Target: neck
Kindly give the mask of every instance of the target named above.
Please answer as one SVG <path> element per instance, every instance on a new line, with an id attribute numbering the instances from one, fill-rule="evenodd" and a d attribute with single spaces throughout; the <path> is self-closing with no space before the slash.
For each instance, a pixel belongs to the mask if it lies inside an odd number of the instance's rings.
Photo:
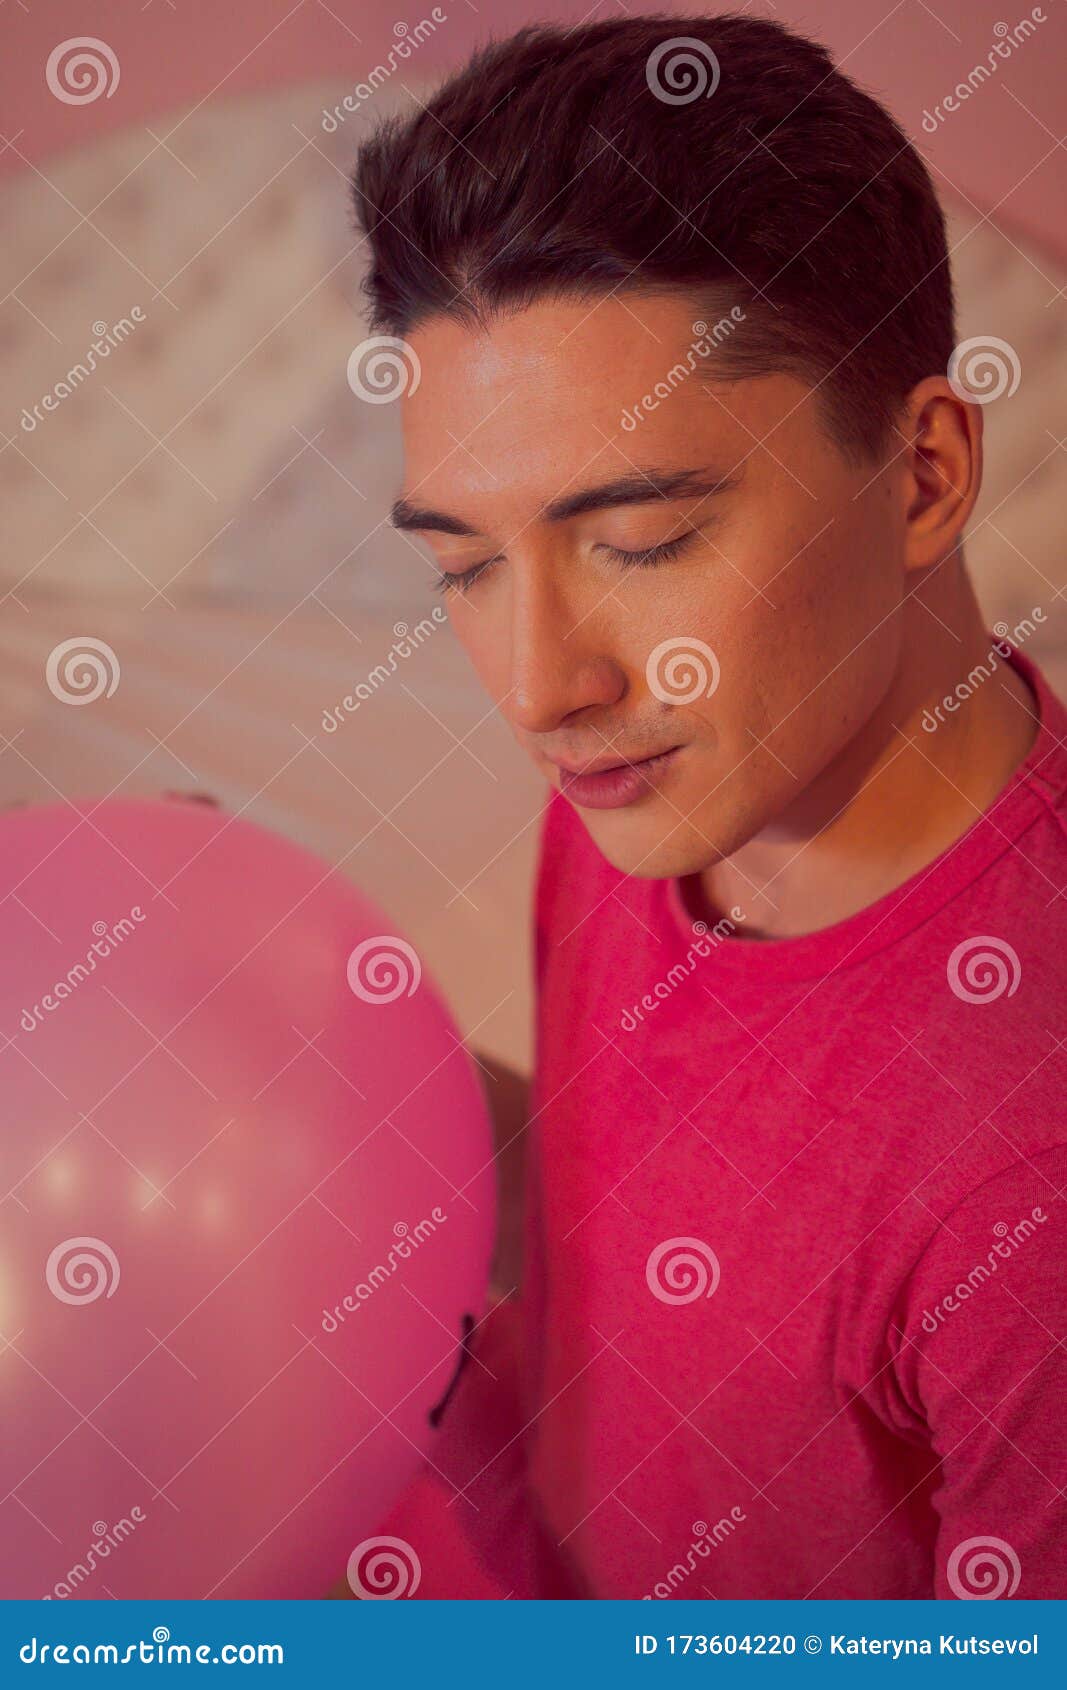
<path id="1" fill-rule="evenodd" d="M 960 837 L 993 802 L 1033 744 L 1037 728 L 1036 704 L 1028 685 L 1006 661 L 990 653 L 991 639 L 960 558 L 933 569 L 902 609 L 901 661 L 886 694 L 864 727 L 791 807 L 735 854 L 702 872 L 701 891 L 713 910 L 738 905 L 746 914 L 744 930 L 751 938 L 785 938 L 817 931 L 866 908 L 929 864 Z M 957 710 L 945 710 L 942 703 L 980 662 L 987 671 Z M 937 721 L 933 732 L 922 723 Z"/>

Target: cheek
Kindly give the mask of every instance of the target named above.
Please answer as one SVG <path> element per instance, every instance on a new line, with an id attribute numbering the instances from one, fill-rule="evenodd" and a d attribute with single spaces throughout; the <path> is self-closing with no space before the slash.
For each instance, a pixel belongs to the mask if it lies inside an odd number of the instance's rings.
<path id="1" fill-rule="evenodd" d="M 649 696 L 665 708 L 704 720 L 714 716 L 718 692 L 735 666 L 733 659 L 734 588 L 722 589 L 720 561 L 709 556 L 675 574 L 670 564 L 629 575 L 610 596 L 600 589 L 599 624 L 614 656 L 625 670 L 649 714 Z"/>
<path id="2" fill-rule="evenodd" d="M 797 512 L 794 500 L 779 524 L 761 524 L 722 541 L 723 557 L 708 569 L 716 587 L 713 596 L 694 581 L 669 616 L 703 637 L 716 652 L 722 673 L 717 695 L 694 708 L 714 725 L 723 753 L 735 763 L 748 754 L 747 767 L 754 779 L 774 774 L 764 761 L 773 751 L 798 775 L 817 766 L 825 753 L 865 720 L 888 686 L 898 655 L 899 572 L 892 565 L 890 537 L 868 522 L 859 506 L 847 498 L 829 507 L 821 501 Z M 756 741 L 767 741 L 764 753 L 756 751 Z"/>
<path id="3" fill-rule="evenodd" d="M 507 618 L 487 606 L 475 608 L 461 599 L 449 605 L 449 616 L 453 631 L 466 654 L 482 686 L 496 704 L 500 704 L 510 689 L 510 636 Z"/>
<path id="4" fill-rule="evenodd" d="M 796 774 L 812 773 L 866 722 L 890 685 L 899 659 L 900 578 L 880 538 L 838 524 L 810 546 L 766 588 L 776 609 L 759 600 L 752 608 L 760 627 L 750 631 L 745 645 L 755 669 L 762 728 L 751 724 Z"/>

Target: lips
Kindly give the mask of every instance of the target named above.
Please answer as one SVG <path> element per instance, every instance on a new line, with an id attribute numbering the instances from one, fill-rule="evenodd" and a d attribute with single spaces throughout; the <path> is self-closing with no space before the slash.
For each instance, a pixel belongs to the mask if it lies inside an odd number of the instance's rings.
<path id="1" fill-rule="evenodd" d="M 573 803 L 592 809 L 606 809 L 623 807 L 650 793 L 661 780 L 667 777 L 682 749 L 676 746 L 636 762 L 603 762 L 597 767 L 576 772 L 560 766 L 559 790 Z"/>
<path id="2" fill-rule="evenodd" d="M 587 761 L 569 762 L 563 759 L 551 758 L 563 773 L 571 775 L 591 775 L 600 774 L 610 770 L 638 767 L 643 763 L 653 761 L 657 758 L 666 755 L 678 747 L 672 746 L 659 751 L 626 758 L 605 756 L 598 761 L 593 759 Z"/>

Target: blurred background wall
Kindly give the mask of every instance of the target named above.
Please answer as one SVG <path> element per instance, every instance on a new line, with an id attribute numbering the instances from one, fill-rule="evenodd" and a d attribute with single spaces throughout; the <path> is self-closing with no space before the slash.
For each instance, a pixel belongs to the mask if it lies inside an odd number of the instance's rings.
<path id="1" fill-rule="evenodd" d="M 363 254 L 350 228 L 345 177 L 361 134 L 384 114 L 419 99 L 479 41 L 532 20 L 613 16 L 615 3 L 525 6 L 518 0 L 343 4 L 312 0 L 99 0 L 92 6 L 7 2 L 0 14 L 0 220 L 0 363 L 4 372 L 0 481 L 0 803 L 176 790 L 204 792 L 316 849 L 363 885 L 421 950 L 475 1044 L 520 1064 L 529 1061 L 529 893 L 542 784 L 484 698 L 440 613 L 421 554 L 385 524 L 400 467 L 395 409 L 358 400 L 347 380 L 348 357 L 364 335 L 359 287 Z M 967 548 L 990 625 L 1045 613 L 1027 648 L 1067 693 L 1063 500 L 1067 152 L 1059 141 L 1067 27 L 1062 0 L 1015 12 L 984 0 L 816 0 L 751 7 L 825 40 L 847 72 L 886 102 L 922 151 L 948 211 L 962 336 L 1008 344 L 1019 384 L 986 407 L 987 477 Z M 97 340 L 109 349 L 85 380 L 65 380 Z M 359 689 L 360 703 L 328 731 L 323 717 Z M 93 67 L 76 71 L 69 42 L 86 35 Z"/>

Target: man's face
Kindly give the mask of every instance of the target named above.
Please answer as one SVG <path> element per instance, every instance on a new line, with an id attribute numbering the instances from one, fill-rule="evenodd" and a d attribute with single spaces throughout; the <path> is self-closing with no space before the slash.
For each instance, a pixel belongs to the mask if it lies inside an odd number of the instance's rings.
<path id="1" fill-rule="evenodd" d="M 813 783 L 833 786 L 833 764 L 870 718 L 892 682 L 900 654 L 898 609 L 904 590 L 902 500 L 893 496 L 893 466 L 850 466 L 820 426 L 810 388 L 786 374 L 726 383 L 689 297 L 626 295 L 595 303 L 544 301 L 477 331 L 438 316 L 408 337 L 421 365 L 421 382 L 402 401 L 406 467 L 399 521 L 431 542 L 439 568 L 460 581 L 444 594 L 455 630 L 515 736 L 553 786 L 563 786 L 605 858 L 622 872 L 657 878 L 698 872 L 770 828 L 782 838 L 810 827 Z"/>

